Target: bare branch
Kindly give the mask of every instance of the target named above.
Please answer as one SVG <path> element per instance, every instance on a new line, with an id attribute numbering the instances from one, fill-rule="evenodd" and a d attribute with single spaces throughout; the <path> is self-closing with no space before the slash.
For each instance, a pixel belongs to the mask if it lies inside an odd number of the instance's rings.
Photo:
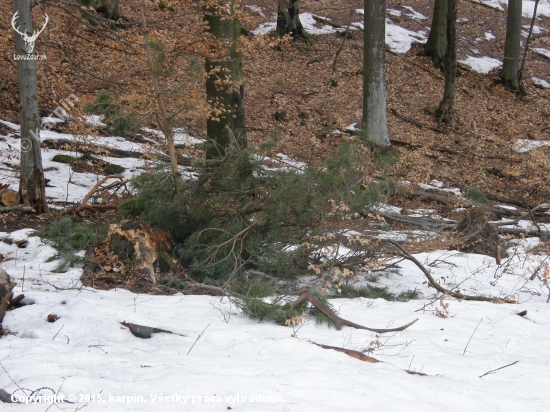
<path id="1" fill-rule="evenodd" d="M 432 286 L 438 291 L 456 298 L 460 299 L 476 301 L 493 301 L 497 298 L 493 298 L 481 296 L 475 296 L 465 295 L 461 293 L 457 292 L 453 292 L 449 290 L 444 288 L 438 283 L 435 280 L 431 275 L 429 271 L 413 256 L 408 252 L 399 244 L 391 240 L 386 240 L 391 244 L 397 248 L 401 252 L 401 256 L 413 262 L 425 275 Z M 515 301 L 506 299 L 501 300 L 506 303 L 516 303 Z"/>
<path id="2" fill-rule="evenodd" d="M 379 329 L 366 327 L 341 318 L 335 313 L 324 305 L 316 298 L 305 290 L 300 293 L 300 295 L 297 300 L 291 304 L 291 308 L 294 308 L 305 300 L 309 301 L 318 309 L 328 317 L 334 324 L 337 330 L 341 330 L 342 326 L 349 326 L 354 328 L 367 330 L 378 333 L 395 332 L 404 330 L 416 322 L 418 319 L 397 328 L 385 329 Z"/>
<path id="3" fill-rule="evenodd" d="M 484 374 L 479 376 L 480 378 L 486 376 L 486 375 L 491 374 L 497 371 L 513 365 L 514 365 L 520 361 L 516 361 L 512 363 L 501 367 L 487 372 Z"/>

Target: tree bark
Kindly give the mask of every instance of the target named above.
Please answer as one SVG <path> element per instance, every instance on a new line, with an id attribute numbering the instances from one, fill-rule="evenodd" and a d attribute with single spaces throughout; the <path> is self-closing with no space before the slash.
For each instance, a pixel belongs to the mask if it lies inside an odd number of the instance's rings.
<path id="1" fill-rule="evenodd" d="M 108 19 L 116 21 L 120 19 L 119 8 L 119 0 L 78 0 L 78 3 L 86 7 L 91 7 L 97 11 L 104 13 L 105 17 Z"/>
<path id="2" fill-rule="evenodd" d="M 278 0 L 278 9 L 277 18 L 276 35 L 279 39 L 288 34 L 292 36 L 294 40 L 302 40 L 309 44 L 314 43 L 311 37 L 304 29 L 299 17 L 299 12 L 300 0 Z"/>
<path id="3" fill-rule="evenodd" d="M 435 0 L 434 10 L 431 28 L 425 48 L 426 55 L 431 56 L 435 66 L 444 71 L 444 63 L 447 44 L 447 16 L 448 0 Z"/>
<path id="4" fill-rule="evenodd" d="M 391 145 L 388 134 L 386 112 L 385 73 L 385 0 L 364 0 L 364 44 L 363 87 L 363 132 L 367 141 L 382 150 L 387 149 Z"/>
<path id="5" fill-rule="evenodd" d="M 245 125 L 244 91 L 242 61 L 242 53 L 237 42 L 241 29 L 240 21 L 234 15 L 235 2 L 231 0 L 227 3 L 222 0 L 204 7 L 204 19 L 208 25 L 207 31 L 213 35 L 217 44 L 213 48 L 210 57 L 206 59 L 206 90 L 207 100 L 211 105 L 212 110 L 210 116 L 207 120 L 207 135 L 213 145 L 207 150 L 207 158 L 213 159 L 223 157 L 226 149 L 233 140 L 239 147 L 243 148 L 247 145 Z"/>
<path id="6" fill-rule="evenodd" d="M 506 35 L 504 58 L 503 63 L 503 69 L 501 73 L 501 76 L 507 90 L 513 91 L 517 93 L 521 93 L 518 76 L 520 52 L 522 12 L 522 0 L 508 0 L 508 7 Z"/>
<path id="7" fill-rule="evenodd" d="M 453 107 L 456 84 L 457 70 L 457 41 L 456 30 L 457 6 L 458 0 L 448 0 L 447 21 L 447 48 L 445 56 L 445 86 L 443 98 L 437 111 L 437 120 L 439 124 L 445 123 L 454 128 L 458 125 L 455 119 Z"/>
<path id="8" fill-rule="evenodd" d="M 36 65 L 36 60 L 19 59 L 17 63 L 20 101 L 21 105 L 20 120 L 21 149 L 20 160 L 21 164 L 19 190 L 20 199 L 25 205 L 33 208 L 39 213 L 48 211 L 45 194 L 45 184 L 41 154 L 40 129 L 40 120 L 38 106 L 38 99 Z M 30 0 L 13 0 L 13 10 L 19 12 L 17 23 L 20 31 L 32 35 L 33 31 Z M 15 32 L 16 54 L 23 57 L 29 56 L 25 47 L 26 43 L 19 34 Z"/>

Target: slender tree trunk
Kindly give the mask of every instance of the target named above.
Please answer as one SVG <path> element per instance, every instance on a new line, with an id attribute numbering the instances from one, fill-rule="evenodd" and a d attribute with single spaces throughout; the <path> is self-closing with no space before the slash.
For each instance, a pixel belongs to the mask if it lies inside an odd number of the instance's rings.
<path id="1" fill-rule="evenodd" d="M 217 158 L 222 157 L 233 139 L 241 148 L 246 147 L 246 141 L 242 53 L 237 42 L 241 29 L 240 23 L 234 14 L 235 1 L 231 0 L 229 3 L 221 2 L 206 6 L 204 10 L 204 18 L 208 25 L 208 32 L 214 36 L 218 44 L 214 47 L 211 55 L 206 61 L 206 70 L 207 74 L 206 87 L 207 101 L 211 104 L 212 110 L 211 114 L 207 121 L 207 134 L 213 145 L 207 151 L 207 158 Z"/>
<path id="2" fill-rule="evenodd" d="M 309 44 L 314 43 L 311 37 L 304 29 L 299 17 L 300 0 L 278 0 L 278 8 L 277 19 L 276 34 L 278 38 L 281 38 L 288 34 L 292 36 L 296 40 L 302 40 Z"/>
<path id="3" fill-rule="evenodd" d="M 364 43 L 363 86 L 363 132 L 366 140 L 381 149 L 386 149 L 391 145 L 388 134 L 386 112 L 385 75 L 385 0 L 364 0 Z"/>
<path id="4" fill-rule="evenodd" d="M 431 56 L 435 66 L 444 71 L 444 62 L 447 44 L 447 16 L 448 0 L 435 0 L 435 2 L 432 23 L 428 39 L 425 48 L 426 55 Z"/>
<path id="5" fill-rule="evenodd" d="M 438 123 L 445 123 L 454 128 L 457 124 L 454 114 L 453 106 L 455 93 L 457 72 L 457 39 L 456 32 L 457 6 L 458 0 L 448 0 L 447 23 L 447 48 L 445 56 L 445 85 L 443 98 L 437 111 L 437 119 Z"/>
<path id="6" fill-rule="evenodd" d="M 506 35 L 505 48 L 503 64 L 503 69 L 501 73 L 501 76 L 507 90 L 513 91 L 517 93 L 521 92 L 519 84 L 519 77 L 518 77 L 520 53 L 521 32 L 522 12 L 522 0 L 508 0 L 508 9 Z"/>
<path id="7" fill-rule="evenodd" d="M 526 41 L 520 68 L 518 74 L 518 79 L 520 83 L 520 89 L 521 87 L 521 83 L 523 76 L 524 67 L 525 67 L 526 58 L 530 42 L 532 38 L 533 30 L 537 15 L 537 11 L 539 2 L 539 0 L 535 0 L 533 15 L 531 20 L 529 32 Z M 524 92 L 523 87 L 521 92 Z"/>
<path id="8" fill-rule="evenodd" d="M 39 213 L 48 212 L 45 194 L 45 184 L 41 154 L 40 129 L 40 120 L 38 106 L 38 99 L 36 65 L 36 61 L 18 59 L 18 77 L 21 108 L 20 118 L 21 152 L 21 164 L 19 190 L 20 198 L 24 204 L 32 207 Z M 20 32 L 32 35 L 33 31 L 30 0 L 13 0 L 13 12 L 19 12 L 17 23 Z M 27 54 L 25 42 L 20 34 L 15 33 L 16 54 L 20 56 L 26 56 Z"/>
<path id="9" fill-rule="evenodd" d="M 168 148 L 172 172 L 177 173 L 179 172 L 173 137 L 171 128 L 165 107 L 163 98 L 159 88 L 156 76 L 154 72 L 153 65 L 149 43 L 149 37 L 145 19 L 143 0 L 140 0 L 140 11 L 142 22 L 142 26 L 144 33 L 144 38 L 147 58 L 148 66 L 151 78 L 156 101 L 160 112 L 160 121 L 161 127 L 166 139 Z"/>

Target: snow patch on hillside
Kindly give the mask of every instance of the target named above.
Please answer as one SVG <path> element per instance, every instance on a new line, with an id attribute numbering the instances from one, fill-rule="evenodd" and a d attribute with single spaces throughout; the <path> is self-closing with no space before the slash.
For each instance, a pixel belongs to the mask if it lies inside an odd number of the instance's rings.
<path id="1" fill-rule="evenodd" d="M 466 59 L 463 60 L 459 60 L 459 62 L 471 67 L 475 71 L 482 74 L 486 74 L 493 70 L 502 65 L 502 61 L 487 56 L 479 57 L 474 57 L 468 55 Z"/>

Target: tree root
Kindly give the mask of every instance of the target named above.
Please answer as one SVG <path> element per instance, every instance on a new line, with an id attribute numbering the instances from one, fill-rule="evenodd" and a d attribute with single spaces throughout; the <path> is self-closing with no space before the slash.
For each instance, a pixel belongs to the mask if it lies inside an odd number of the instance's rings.
<path id="1" fill-rule="evenodd" d="M 334 324 L 337 330 L 341 330 L 342 326 L 349 326 L 354 328 L 367 330 L 378 333 L 382 333 L 402 331 L 415 323 L 418 319 L 397 328 L 383 329 L 371 328 L 363 326 L 341 318 L 335 313 L 324 305 L 316 298 L 304 290 L 300 294 L 299 298 L 291 304 L 291 308 L 294 308 L 305 300 L 307 300 L 312 303 L 315 307 L 327 316 Z"/>

